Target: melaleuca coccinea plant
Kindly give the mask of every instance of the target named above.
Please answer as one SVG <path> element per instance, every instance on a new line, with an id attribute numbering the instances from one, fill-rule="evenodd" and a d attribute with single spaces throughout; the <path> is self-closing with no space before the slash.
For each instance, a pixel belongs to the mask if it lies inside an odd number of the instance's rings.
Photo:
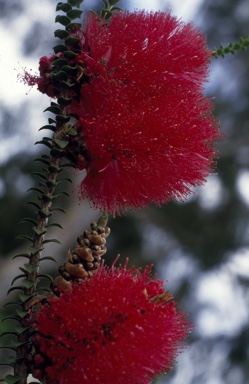
<path id="1" fill-rule="evenodd" d="M 192 187 L 202 184 L 214 165 L 215 150 L 214 143 L 220 136 L 217 122 L 212 115 L 212 104 L 203 94 L 203 89 L 208 73 L 208 68 L 212 52 L 208 49 L 205 38 L 198 29 L 191 24 L 185 24 L 168 13 L 138 11 L 133 13 L 127 12 L 117 12 L 108 23 L 94 14 L 90 14 L 85 24 L 71 35 L 79 40 L 78 54 L 71 60 L 78 72 L 78 95 L 67 108 L 77 117 L 77 129 L 80 146 L 80 154 L 76 161 L 76 168 L 87 170 L 80 187 L 79 194 L 81 198 L 88 197 L 95 208 L 103 209 L 113 214 L 122 212 L 128 207 L 135 208 L 144 207 L 151 203 L 159 205 L 167 202 L 171 199 L 182 200 L 190 193 Z M 41 76 L 37 78 L 26 76 L 26 82 L 32 85 L 37 81 L 38 89 L 52 96 L 51 87 L 47 83 L 49 68 L 48 72 L 40 71 Z M 46 59 L 42 58 L 40 64 L 41 68 Z M 49 63 L 53 60 L 51 56 L 47 61 Z M 64 57 L 63 51 L 60 57 Z"/>

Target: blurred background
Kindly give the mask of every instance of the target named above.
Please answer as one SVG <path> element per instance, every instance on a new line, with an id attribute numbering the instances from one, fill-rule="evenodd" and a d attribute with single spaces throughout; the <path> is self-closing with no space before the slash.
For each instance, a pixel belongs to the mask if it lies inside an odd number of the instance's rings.
<path id="1" fill-rule="evenodd" d="M 125 216 L 110 220 L 112 233 L 108 240 L 107 262 L 111 263 L 118 253 L 122 262 L 129 256 L 130 264 L 143 265 L 153 262 L 155 271 L 161 279 L 169 281 L 166 286 L 189 315 L 196 327 L 188 341 L 188 348 L 179 357 L 173 371 L 154 381 L 159 384 L 249 384 L 249 134 L 249 51 L 212 60 L 209 83 L 206 88 L 206 95 L 214 97 L 215 113 L 219 119 L 226 138 L 218 144 L 220 154 L 216 174 L 209 177 L 205 185 L 195 190 L 185 203 L 171 203 L 159 209 L 153 206 L 146 210 L 129 213 Z M 32 209 L 24 203 L 35 198 L 32 192 L 27 192 L 37 181 L 29 174 L 40 165 L 32 160 L 45 148 L 33 144 L 44 135 L 38 129 L 47 123 L 48 114 L 41 113 L 49 104 L 49 99 L 35 90 L 26 88 L 16 77 L 24 68 L 37 72 L 39 58 L 44 55 L 50 55 L 56 42 L 52 33 L 59 26 L 54 24 L 56 0 L 0 0 L 0 197 L 0 294 L 1 318 L 9 313 L 10 307 L 3 308 L 7 301 L 6 293 L 21 264 L 21 259 L 10 259 L 16 254 L 26 250 L 26 241 L 14 240 L 17 235 L 31 233 L 30 225 L 17 224 L 22 218 L 32 216 Z M 249 0 L 177 0 L 171 1 L 141 0 L 131 1 L 120 1 L 120 6 L 126 9 L 164 10 L 171 7 L 173 14 L 187 22 L 191 20 L 207 35 L 209 48 L 214 49 L 249 35 Z M 71 198 L 60 202 L 67 211 L 66 216 L 60 213 L 57 219 L 64 227 L 64 231 L 51 229 L 50 238 L 60 238 L 62 245 L 47 246 L 44 255 L 53 256 L 61 262 L 65 262 L 67 249 L 75 244 L 77 236 L 98 216 L 98 212 L 93 211 L 86 202 L 79 205 L 77 201 L 77 186 L 84 175 L 79 172 L 74 177 L 74 184 L 66 186 Z M 102 6 L 102 1 L 84 0 L 84 9 L 97 9 Z M 51 263 L 43 263 L 42 272 L 57 274 L 58 265 L 52 269 Z M 7 330 L 10 322 L 0 323 L 0 333 Z M 4 367 L 0 367 L 1 373 L 7 373 Z"/>

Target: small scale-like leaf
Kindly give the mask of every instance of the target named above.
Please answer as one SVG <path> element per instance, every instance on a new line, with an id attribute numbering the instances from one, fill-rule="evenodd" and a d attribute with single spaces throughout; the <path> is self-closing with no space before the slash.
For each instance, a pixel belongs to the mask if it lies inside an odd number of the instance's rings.
<path id="1" fill-rule="evenodd" d="M 36 221 L 34 219 L 30 218 L 24 218 L 18 222 L 20 223 L 18 224 L 22 224 L 28 222 L 33 224 L 36 225 Z"/>
<path id="2" fill-rule="evenodd" d="M 22 377 L 20 376 L 7 375 L 4 379 L 4 381 L 8 384 L 14 384 L 18 382 L 18 381 L 22 379 Z"/>
<path id="3" fill-rule="evenodd" d="M 35 227 L 32 228 L 35 233 L 40 236 L 41 235 L 45 234 L 47 231 L 46 229 L 39 229 Z"/>
<path id="4" fill-rule="evenodd" d="M 65 45 L 73 47 L 78 47 L 80 42 L 80 39 L 73 37 L 69 36 L 71 37 L 69 37 L 66 39 L 65 40 Z"/>
<path id="5" fill-rule="evenodd" d="M 58 167 L 54 165 L 49 165 L 49 167 L 48 168 L 49 172 L 53 173 L 57 173 L 61 172 L 62 168 L 61 170 L 61 167 Z"/>
<path id="6" fill-rule="evenodd" d="M 64 88 L 64 89 L 68 90 L 72 89 L 75 85 L 74 83 L 72 84 L 69 83 L 64 81 L 61 81 L 60 83 L 60 87 Z"/>
<path id="7" fill-rule="evenodd" d="M 81 24 L 79 23 L 71 23 L 66 26 L 66 30 L 72 32 L 80 28 L 81 28 Z"/>
<path id="8" fill-rule="evenodd" d="M 61 3 L 61 2 L 57 4 L 56 11 L 60 11 L 67 12 L 71 10 L 72 8 L 72 6 L 68 3 Z"/>
<path id="9" fill-rule="evenodd" d="M 78 7 L 82 4 L 83 0 L 68 0 L 68 3 L 73 7 Z"/>
<path id="10" fill-rule="evenodd" d="M 71 98 L 59 97 L 58 99 L 58 103 L 63 106 L 66 106 L 70 104 L 72 100 Z"/>
<path id="11" fill-rule="evenodd" d="M 0 338 L 1 337 L 8 335 L 12 335 L 17 336 L 17 333 L 15 332 L 2 332 L 4 333 L 0 334 Z"/>
<path id="12" fill-rule="evenodd" d="M 22 334 L 24 332 L 31 327 L 27 326 L 29 327 L 24 327 L 18 326 L 16 327 L 15 328 L 15 329 L 18 335 Z"/>
<path id="13" fill-rule="evenodd" d="M 63 58 L 60 58 L 56 60 L 53 62 L 53 66 L 54 65 L 59 68 L 61 68 L 69 63 L 68 62 L 67 60 Z"/>
<path id="14" fill-rule="evenodd" d="M 60 113 L 60 108 L 56 106 L 50 106 L 46 108 L 43 112 L 48 112 L 46 111 L 53 113 L 53 114 L 57 114 Z M 61 72 L 59 72 L 55 75 L 53 76 L 57 77 L 56 76 L 60 75 L 60 73 L 67 75 L 65 73 L 60 71 Z M 67 79 L 67 76 L 66 77 Z"/>
<path id="15" fill-rule="evenodd" d="M 62 70 L 68 73 L 68 74 L 72 74 L 77 73 L 77 68 L 74 67 L 69 65 L 66 65 L 62 67 Z"/>
<path id="16" fill-rule="evenodd" d="M 42 144 L 48 147 L 49 148 L 51 148 L 51 144 L 46 140 L 42 139 L 44 140 L 42 140 L 35 142 L 35 145 L 40 144 Z"/>
<path id="17" fill-rule="evenodd" d="M 38 213 L 41 217 L 46 218 L 47 218 L 51 216 L 51 212 L 44 212 L 43 210 L 39 210 Z"/>
<path id="18" fill-rule="evenodd" d="M 69 60 L 70 60 L 74 59 L 77 55 L 78 54 L 71 51 L 64 51 L 64 57 Z"/>
<path id="19" fill-rule="evenodd" d="M 26 286 L 24 287 L 28 289 L 32 287 L 35 283 L 34 281 L 24 280 L 23 281 L 23 285 Z"/>
<path id="20" fill-rule="evenodd" d="M 50 223 L 50 225 L 49 223 L 47 227 L 50 227 L 55 226 L 61 229 L 63 229 L 63 227 L 58 223 Z"/>
<path id="21" fill-rule="evenodd" d="M 19 297 L 22 302 L 25 302 L 26 301 L 32 297 L 32 295 L 27 295 L 23 293 L 21 293 L 20 292 Z"/>
<path id="22" fill-rule="evenodd" d="M 28 189 L 27 192 L 31 191 L 35 191 L 39 193 L 43 193 L 43 190 L 37 187 L 32 187 Z"/>
<path id="23" fill-rule="evenodd" d="M 50 118 L 48 118 L 48 121 L 49 125 L 56 124 L 56 121 L 54 119 Z"/>
<path id="24" fill-rule="evenodd" d="M 72 180 L 69 178 L 62 178 L 58 180 L 61 181 L 66 181 L 72 183 Z"/>
<path id="25" fill-rule="evenodd" d="M 32 242 L 33 240 L 34 239 L 29 236 L 25 235 L 19 235 L 15 238 L 18 239 L 27 240 Z"/>
<path id="26" fill-rule="evenodd" d="M 43 245 L 44 244 L 52 242 L 60 244 L 62 243 L 58 240 L 56 239 L 47 239 L 43 241 Z"/>
<path id="27" fill-rule="evenodd" d="M 3 308 L 7 307 L 11 305 L 15 305 L 16 307 L 16 305 L 20 306 L 21 304 L 19 302 L 15 302 L 11 301 L 13 302 L 9 302 L 4 305 Z"/>
<path id="28" fill-rule="evenodd" d="M 43 247 L 38 248 L 36 247 L 37 248 L 30 246 L 29 248 L 32 255 L 33 255 L 37 253 L 42 251 L 43 249 Z"/>
<path id="29" fill-rule="evenodd" d="M 65 26 L 69 25 L 71 21 L 69 17 L 62 15 L 57 15 L 55 19 L 55 22 L 57 22 L 63 25 L 64 26 Z"/>
<path id="30" fill-rule="evenodd" d="M 75 9 L 73 9 L 69 11 L 68 10 L 67 15 L 70 20 L 74 20 L 81 17 L 81 16 L 83 12 L 83 11 Z"/>
<path id="31" fill-rule="evenodd" d="M 56 31 L 55 29 L 54 36 L 60 39 L 64 39 L 69 36 L 69 33 L 66 31 L 61 29 L 57 29 Z M 54 62 L 53 63 L 54 65 Z"/>
<path id="32" fill-rule="evenodd" d="M 1 321 L 2 323 L 8 320 L 14 320 L 19 322 L 20 320 L 20 318 L 16 315 L 11 315 L 4 317 Z"/>
<path id="33" fill-rule="evenodd" d="M 101 14 L 101 18 L 109 19 L 112 15 L 112 13 L 107 7 L 106 9 L 102 9 Z"/>
<path id="34" fill-rule="evenodd" d="M 22 310 L 17 309 L 16 312 L 20 318 L 25 318 L 23 317 L 27 316 L 27 312 Z"/>
<path id="35" fill-rule="evenodd" d="M 65 214 L 66 214 L 65 210 L 63 208 L 55 207 L 57 208 L 52 208 L 51 211 L 59 211 Z"/>
<path id="36" fill-rule="evenodd" d="M 53 282 L 54 281 L 52 277 L 50 275 L 46 274 L 40 274 L 39 277 L 47 279 L 51 282 Z"/>
<path id="37" fill-rule="evenodd" d="M 27 276 L 24 274 L 22 274 L 17 276 L 12 280 L 11 285 L 12 287 L 15 282 L 17 280 L 21 278 L 25 278 Z"/>
<path id="38" fill-rule="evenodd" d="M 40 207 L 41 206 L 37 203 L 33 201 L 29 201 L 24 204 L 26 205 L 31 205 L 37 208 L 38 210 Z"/>
<path id="39" fill-rule="evenodd" d="M 55 138 L 54 140 L 57 145 L 62 149 L 64 149 L 69 143 L 69 141 L 65 140 L 57 139 Z"/>
<path id="40" fill-rule="evenodd" d="M 116 5 L 119 1 L 120 0 L 109 0 L 109 4 L 112 6 Z"/>
<path id="41" fill-rule="evenodd" d="M 40 261 L 48 260 L 53 261 L 57 263 L 57 262 L 54 258 L 50 256 L 47 256 L 42 258 L 41 257 Z"/>
<path id="42" fill-rule="evenodd" d="M 56 115 L 56 120 L 57 122 L 66 123 L 70 120 L 70 116 L 58 115 Z"/>
<path id="43" fill-rule="evenodd" d="M 53 74 L 53 82 L 58 83 L 61 81 L 66 81 L 68 78 L 68 76 L 66 72 L 61 70 L 62 71 L 60 71 L 55 74 Z M 57 114 L 61 113 L 60 109 L 58 107 L 56 114 Z M 54 111 L 53 113 L 55 113 Z"/>
<path id="44" fill-rule="evenodd" d="M 16 287 L 12 287 L 8 290 L 7 295 L 13 291 L 16 290 L 24 290 L 24 287 L 22 286 L 14 286 Z"/>
<path id="45" fill-rule="evenodd" d="M 28 258 L 29 260 L 30 256 L 31 255 L 24 253 L 20 253 L 22 254 L 18 254 L 16 255 L 12 258 L 13 260 L 20 257 Z"/>
<path id="46" fill-rule="evenodd" d="M 55 53 L 55 54 L 65 52 L 63 51 L 67 51 L 67 49 L 68 49 L 66 45 L 62 44 L 59 44 L 55 46 L 54 45 L 53 49 Z"/>
<path id="47" fill-rule="evenodd" d="M 24 266 L 25 270 L 29 273 L 33 273 L 38 267 L 39 266 L 35 264 L 31 264 L 25 263 Z"/>

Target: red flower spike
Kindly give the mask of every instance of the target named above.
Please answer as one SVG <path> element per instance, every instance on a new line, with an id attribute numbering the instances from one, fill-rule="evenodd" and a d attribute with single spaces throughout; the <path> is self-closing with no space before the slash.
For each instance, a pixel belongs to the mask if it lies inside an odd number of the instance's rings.
<path id="1" fill-rule="evenodd" d="M 38 347 L 41 353 L 45 355 L 52 364 L 46 368 L 45 378 L 49 384 L 74 384 L 78 383 L 105 384 L 149 384 L 154 376 L 163 373 L 171 368 L 174 359 L 183 346 L 182 341 L 188 334 L 191 328 L 185 314 L 177 309 L 176 303 L 172 300 L 172 296 L 163 290 L 163 282 L 152 277 L 150 267 L 143 272 L 136 269 L 128 269 L 124 267 L 107 269 L 103 267 L 98 273 L 89 280 L 74 286 L 72 292 L 67 291 L 62 293 L 59 298 L 48 300 L 48 304 L 42 308 L 40 312 L 35 315 L 35 327 L 40 335 Z"/>
<path id="2" fill-rule="evenodd" d="M 82 52 L 78 57 L 78 63 L 84 63 L 89 82 L 81 87 L 81 96 L 79 104 L 75 103 L 69 108 L 79 116 L 79 125 L 90 159 L 86 167 L 87 174 L 80 187 L 81 198 L 89 197 L 94 207 L 113 213 L 121 213 L 127 208 L 145 207 L 152 202 L 158 205 L 167 202 L 171 199 L 182 200 L 190 193 L 191 187 L 202 184 L 214 165 L 213 158 L 217 155 L 212 143 L 220 137 L 217 121 L 211 116 L 212 106 L 209 100 L 203 96 L 203 84 L 207 77 L 211 52 L 207 48 L 205 39 L 192 24 L 185 24 L 168 14 L 163 13 L 121 12 L 112 17 L 108 25 L 94 16 L 89 16 L 82 39 Z"/>

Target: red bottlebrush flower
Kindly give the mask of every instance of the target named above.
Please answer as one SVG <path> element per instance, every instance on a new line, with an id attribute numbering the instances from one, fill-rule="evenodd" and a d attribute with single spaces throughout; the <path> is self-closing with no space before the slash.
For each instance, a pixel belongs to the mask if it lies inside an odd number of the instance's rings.
<path id="1" fill-rule="evenodd" d="M 82 85 L 80 102 L 71 105 L 71 111 L 79 116 L 79 125 L 89 160 L 86 169 L 87 174 L 80 186 L 80 194 L 82 198 L 89 197 L 94 206 L 112 213 L 122 213 L 126 207 L 144 207 L 151 203 L 159 205 L 172 199 L 183 200 L 190 192 L 191 187 L 202 184 L 214 164 L 213 158 L 217 155 L 212 143 L 219 138 L 218 124 L 212 115 L 212 106 L 209 100 L 203 96 L 203 84 L 207 77 L 211 54 L 206 45 L 205 37 L 191 24 L 185 24 L 166 13 L 121 12 L 111 17 L 110 23 L 106 24 L 95 16 L 89 16 L 81 42 L 82 52 L 76 60 L 83 65 L 88 82 Z"/>
<path id="2" fill-rule="evenodd" d="M 53 55 L 49 58 L 45 56 L 44 56 L 40 59 L 39 64 L 39 68 L 40 76 L 31 75 L 29 72 L 25 71 L 23 76 L 22 77 L 23 82 L 28 85 L 31 86 L 37 85 L 38 90 L 42 93 L 44 93 L 53 98 L 57 96 L 55 95 L 54 91 L 54 87 L 52 83 L 51 73 L 52 69 L 52 63 L 54 59 L 55 55 Z"/>
<path id="3" fill-rule="evenodd" d="M 107 269 L 103 267 L 96 275 L 80 284 L 74 285 L 72 291 L 62 292 L 59 298 L 50 299 L 35 316 L 35 321 L 34 325 L 39 334 L 35 336 L 39 351 L 51 364 L 45 368 L 45 378 L 49 384 L 74 384 L 78 383 L 105 384 L 125 384 L 129 383 L 138 384 L 150 384 L 153 376 L 163 373 L 167 370 L 171 369 L 174 358 L 183 346 L 182 341 L 188 334 L 191 328 L 185 314 L 177 309 L 171 295 L 163 290 L 163 282 L 152 278 L 150 268 L 141 271 L 124 267 Z"/>

